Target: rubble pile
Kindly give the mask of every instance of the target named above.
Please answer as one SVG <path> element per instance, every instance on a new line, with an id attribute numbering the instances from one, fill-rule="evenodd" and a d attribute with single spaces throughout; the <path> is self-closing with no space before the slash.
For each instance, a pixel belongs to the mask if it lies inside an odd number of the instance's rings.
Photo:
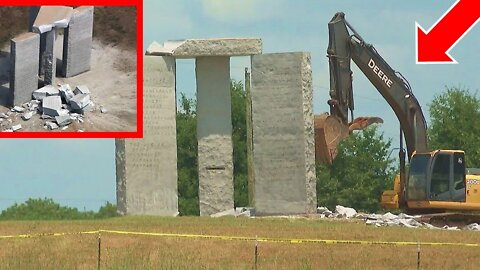
<path id="1" fill-rule="evenodd" d="M 241 216 L 246 217 L 254 217 L 254 208 L 250 207 L 235 207 L 235 208 L 217 213 L 210 215 L 212 217 L 216 217 L 233 216 L 237 217 Z"/>
<path id="2" fill-rule="evenodd" d="M 32 94 L 32 100 L 19 106 L 15 106 L 9 111 L 5 113 L 0 113 L 0 126 L 3 132 L 14 132 L 22 129 L 21 124 L 14 124 L 13 121 L 19 114 L 24 121 L 28 121 L 36 114 L 40 114 L 40 119 L 44 120 L 44 129 L 51 130 L 60 129 L 65 130 L 72 122 L 83 123 L 85 112 L 92 112 L 96 110 L 94 102 L 91 99 L 90 91 L 88 87 L 84 85 L 79 85 L 72 90 L 69 84 L 59 84 L 58 87 L 48 85 L 36 90 Z M 100 106 L 100 112 L 105 113 L 108 111 L 102 106 Z"/>
<path id="3" fill-rule="evenodd" d="M 384 214 L 374 214 L 358 213 L 355 209 L 338 205 L 337 205 L 334 213 L 325 207 L 317 207 L 317 213 L 322 218 L 350 219 L 351 218 L 364 220 L 366 224 L 377 227 L 388 226 L 401 226 L 411 228 L 418 228 L 452 230 L 461 230 L 480 231 L 480 225 L 476 223 L 470 224 L 461 228 L 456 226 L 451 227 L 446 225 L 442 227 L 437 227 L 428 223 L 417 221 L 422 216 L 413 216 L 402 213 L 396 215 L 389 212 Z"/>

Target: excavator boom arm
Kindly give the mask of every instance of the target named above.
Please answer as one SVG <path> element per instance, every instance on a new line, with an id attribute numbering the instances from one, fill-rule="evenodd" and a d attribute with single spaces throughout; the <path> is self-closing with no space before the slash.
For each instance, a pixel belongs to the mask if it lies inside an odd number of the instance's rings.
<path id="1" fill-rule="evenodd" d="M 353 111 L 354 107 L 353 101 L 352 72 L 350 68 L 351 59 L 356 64 L 392 108 L 398 119 L 405 138 L 409 159 L 415 151 L 422 152 L 427 150 L 427 130 L 425 118 L 418 101 L 412 92 L 408 82 L 398 73 L 393 70 L 378 53 L 373 46 L 365 42 L 362 38 L 345 19 L 345 14 L 337 13 L 329 23 L 329 44 L 327 52 L 330 68 L 330 92 L 331 100 L 329 100 L 330 114 L 339 117 L 344 124 L 348 124 L 348 110 Z"/>

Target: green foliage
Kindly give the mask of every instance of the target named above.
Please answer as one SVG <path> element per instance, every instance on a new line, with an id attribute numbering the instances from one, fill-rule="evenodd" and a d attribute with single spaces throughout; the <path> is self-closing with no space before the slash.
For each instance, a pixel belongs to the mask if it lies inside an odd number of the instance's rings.
<path id="1" fill-rule="evenodd" d="M 246 94 L 242 82 L 231 81 L 231 90 L 232 106 L 231 113 L 233 133 L 232 131 L 233 148 L 234 182 L 234 206 L 248 206 L 248 180 L 247 173 L 248 175 L 247 160 L 247 143 L 246 112 Z"/>
<path id="2" fill-rule="evenodd" d="M 354 133 L 340 143 L 338 150 L 338 154 L 332 165 L 317 166 L 317 194 L 318 205 L 327 207 L 333 209 L 338 204 L 369 212 L 374 212 L 380 209 L 379 199 L 383 191 L 393 186 L 394 169 L 392 163 L 394 161 L 388 158 L 389 150 L 391 144 L 391 140 L 385 140 L 382 134 L 378 134 L 376 126 L 372 126 L 362 131 Z"/>
<path id="3" fill-rule="evenodd" d="M 198 165 L 197 158 L 198 154 L 197 147 L 197 134 L 196 127 L 197 123 L 196 116 L 196 103 L 195 99 L 188 99 L 182 92 L 180 100 L 180 109 L 177 113 L 176 119 L 177 131 L 177 163 L 178 179 L 179 211 L 180 215 L 199 215 L 198 182 Z"/>
<path id="4" fill-rule="evenodd" d="M 98 219 L 106 218 L 110 218 L 119 216 L 116 205 L 109 202 L 105 202 L 107 203 L 105 205 L 100 207 L 99 211 L 96 213 L 95 213 L 94 217 Z"/>
<path id="5" fill-rule="evenodd" d="M 76 208 L 69 207 L 61 205 L 48 198 L 40 199 L 29 198 L 26 202 L 19 204 L 16 203 L 2 212 L 0 215 L 0 220 L 68 220 L 91 219 L 97 219 L 113 217 L 117 216 L 117 210 L 115 205 L 108 202 L 100 208 L 98 213 L 92 212 L 94 211 L 81 212 Z"/>
<path id="6" fill-rule="evenodd" d="M 431 121 L 429 131 L 429 149 L 441 149 L 464 150 L 466 155 L 466 162 L 469 167 L 480 167 L 480 100 L 476 94 L 472 94 L 466 89 L 453 87 L 447 88 L 445 92 L 434 97 L 433 101 L 429 105 L 429 109 Z"/>

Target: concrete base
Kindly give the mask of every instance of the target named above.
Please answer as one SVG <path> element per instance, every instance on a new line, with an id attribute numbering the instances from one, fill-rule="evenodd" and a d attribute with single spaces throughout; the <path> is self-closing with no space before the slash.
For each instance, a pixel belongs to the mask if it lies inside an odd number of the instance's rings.
<path id="1" fill-rule="evenodd" d="M 253 145 L 255 184 L 255 207 L 257 215 L 295 214 L 314 213 L 316 209 L 316 190 L 313 117 L 313 97 L 310 57 L 309 53 L 281 53 L 252 56 L 252 86 L 251 93 L 252 99 Z"/>
<path id="2" fill-rule="evenodd" d="M 199 189 L 200 211 L 200 216 L 206 216 L 227 210 L 233 209 L 234 205 L 233 200 L 233 160 L 231 110 L 230 79 L 230 61 L 229 57 L 198 57 L 196 61 L 197 95 L 197 128 L 198 150 Z"/>
<path id="3" fill-rule="evenodd" d="M 173 57 L 147 56 L 144 59 L 144 139 L 116 139 L 117 194 L 117 206 L 120 214 L 139 215 L 154 215 L 173 216 L 178 214 L 176 135 L 176 125 L 175 118 L 176 114 L 175 89 L 175 61 Z"/>
<path id="4" fill-rule="evenodd" d="M 31 100 L 33 91 L 38 89 L 39 43 L 40 39 L 39 34 L 31 33 L 25 33 L 11 40 L 11 64 L 10 89 L 12 97 L 9 103 L 16 105 L 20 105 Z"/>
<path id="5" fill-rule="evenodd" d="M 62 65 L 62 75 L 68 78 L 90 70 L 91 54 L 92 46 L 93 26 L 94 6 L 83 6 L 75 9 L 69 25 L 64 32 L 63 56 Z"/>

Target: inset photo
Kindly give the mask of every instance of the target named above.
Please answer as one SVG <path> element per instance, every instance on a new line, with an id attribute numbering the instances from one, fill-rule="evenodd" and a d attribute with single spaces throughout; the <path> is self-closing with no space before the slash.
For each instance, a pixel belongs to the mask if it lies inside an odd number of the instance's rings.
<path id="1" fill-rule="evenodd" d="M 129 6 L 0 6 L 0 25 L 9 26 L 0 28 L 0 137 L 135 137 L 138 132 L 142 117 L 138 113 L 138 97 L 141 90 L 141 74 L 137 74 L 139 61 L 137 49 L 142 40 L 137 40 L 138 30 L 138 13 L 139 5 Z M 8 132 L 22 133 L 31 132 L 17 136 Z M 88 132 L 79 136 L 73 133 Z"/>

